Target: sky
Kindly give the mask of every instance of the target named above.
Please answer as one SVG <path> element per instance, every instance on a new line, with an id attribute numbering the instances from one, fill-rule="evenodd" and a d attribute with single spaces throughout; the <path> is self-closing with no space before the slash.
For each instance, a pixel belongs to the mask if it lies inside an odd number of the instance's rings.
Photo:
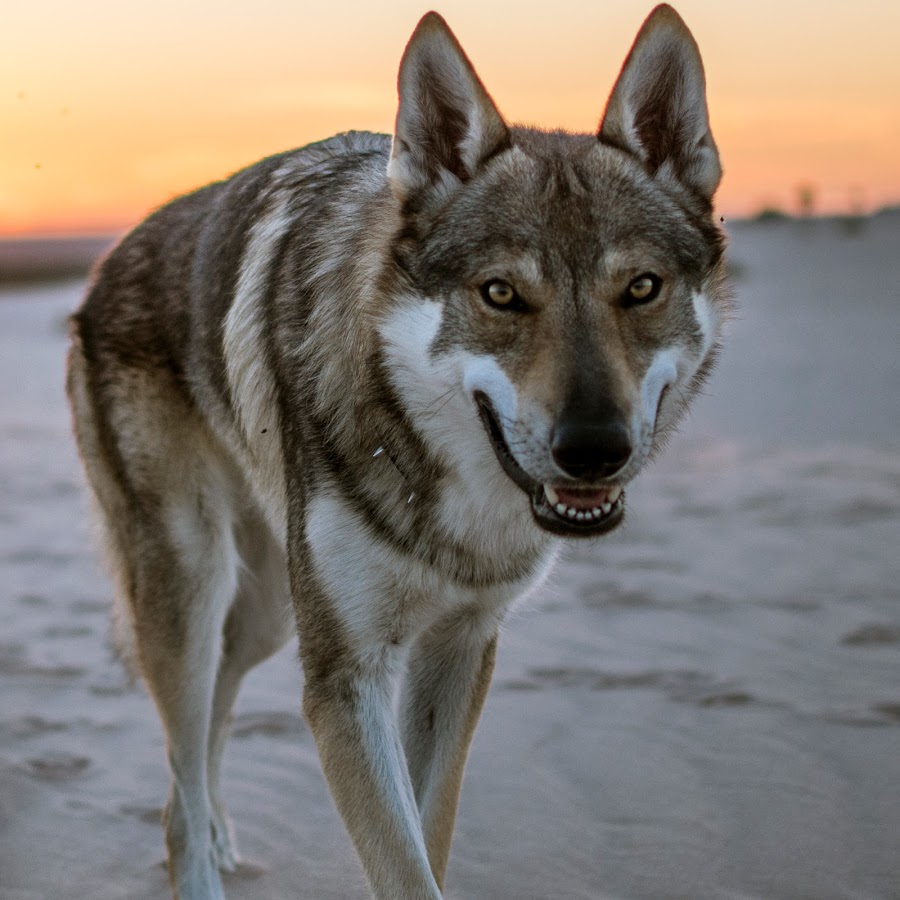
<path id="1" fill-rule="evenodd" d="M 623 59 L 652 3 L 569 0 L 446 0 L 434 3 L 397 0 L 388 5 L 337 0 L 315 4 L 284 0 L 226 3 L 209 0 L 6 0 L 0 30 L 0 235 L 119 231 L 174 196 L 223 177 L 266 156 L 350 129 L 390 132 L 396 112 L 396 70 L 406 42 L 421 14 L 433 7 L 447 18 L 507 121 L 594 132 Z M 683 0 L 674 4 L 696 37 L 705 62 L 712 127 L 726 169 L 716 206 L 726 216 L 752 215 L 767 207 L 796 212 L 801 188 L 811 187 L 817 212 L 864 212 L 900 202 L 900 5 L 887 0 L 835 4 L 796 0 Z"/>

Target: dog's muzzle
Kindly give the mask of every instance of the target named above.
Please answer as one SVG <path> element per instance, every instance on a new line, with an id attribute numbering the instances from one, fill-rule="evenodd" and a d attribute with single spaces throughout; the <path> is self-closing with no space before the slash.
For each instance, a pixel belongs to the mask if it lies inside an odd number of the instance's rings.
<path id="1" fill-rule="evenodd" d="M 564 536 L 596 536 L 610 532 L 622 522 L 624 515 L 624 491 L 619 483 L 592 484 L 584 477 L 552 484 L 542 483 L 532 478 L 517 462 L 506 441 L 496 413 L 486 395 L 478 391 L 474 396 L 484 428 L 498 460 L 506 475 L 530 497 L 533 516 L 540 527 L 552 533 Z M 624 453 L 624 441 L 617 444 L 604 458 L 588 460 L 589 452 L 578 441 L 560 442 L 560 447 L 566 447 L 564 458 L 569 464 L 560 466 L 565 472 L 589 472 L 593 478 L 615 465 L 614 472 L 621 471 L 631 453 L 629 442 L 628 453 Z"/>

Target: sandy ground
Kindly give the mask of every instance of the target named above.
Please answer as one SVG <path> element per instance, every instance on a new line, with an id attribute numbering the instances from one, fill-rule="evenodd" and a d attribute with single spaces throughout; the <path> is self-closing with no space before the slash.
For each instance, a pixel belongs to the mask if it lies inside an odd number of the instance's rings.
<path id="1" fill-rule="evenodd" d="M 629 520 L 618 533 L 594 546 L 576 545 L 546 590 L 512 615 L 502 640 L 498 670 L 470 758 L 448 882 L 448 897 L 536 900 L 543 898 L 900 898 L 900 253 L 900 218 L 884 214 L 856 232 L 837 222 L 735 225 L 731 243 L 741 309 L 718 371 L 682 435 L 631 491 Z M 141 686 L 130 686 L 107 647 L 109 587 L 92 553 L 82 478 L 72 446 L 62 389 L 65 314 L 77 303 L 82 284 L 3 292 L 0 305 L 0 893 L 4 900 L 166 898 L 159 811 L 168 785 L 160 727 Z M 226 791 L 247 865 L 225 881 L 229 898 L 363 898 L 366 892 L 357 861 L 330 801 L 299 706 L 301 684 L 293 646 L 252 673 L 242 694 L 226 764 Z"/>

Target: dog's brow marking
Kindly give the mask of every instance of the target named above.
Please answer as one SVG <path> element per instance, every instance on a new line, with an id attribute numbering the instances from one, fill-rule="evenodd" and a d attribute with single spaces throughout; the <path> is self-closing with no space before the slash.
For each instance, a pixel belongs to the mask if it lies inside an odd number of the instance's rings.
<path id="1" fill-rule="evenodd" d="M 614 247 L 605 251 L 600 257 L 599 266 L 600 271 L 603 276 L 615 278 L 625 271 L 629 269 L 628 257 L 622 251 Z"/>
<path id="2" fill-rule="evenodd" d="M 541 267 L 537 259 L 530 255 L 522 255 L 510 260 L 509 266 L 511 274 L 521 278 L 530 285 L 539 285 L 543 280 Z"/>

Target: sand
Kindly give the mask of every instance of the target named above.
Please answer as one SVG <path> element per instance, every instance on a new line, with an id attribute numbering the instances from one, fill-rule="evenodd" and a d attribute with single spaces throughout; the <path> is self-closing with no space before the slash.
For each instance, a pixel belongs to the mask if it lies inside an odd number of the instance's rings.
<path id="1" fill-rule="evenodd" d="M 497 673 L 471 753 L 448 880 L 449 898 L 546 898 L 900 898 L 900 253 L 900 218 L 895 213 L 860 223 L 832 221 L 735 224 L 730 231 L 740 310 L 718 370 L 681 435 L 629 492 L 629 519 L 618 533 L 594 545 L 575 545 L 545 590 L 512 614 L 502 638 Z M 62 389 L 65 315 L 78 303 L 82 282 L 0 291 L 0 896 L 6 900 L 166 898 L 159 810 L 168 787 L 160 727 L 143 688 L 130 685 L 107 645 L 110 588 L 91 549 L 84 485 L 72 444 Z M 299 706 L 301 679 L 293 645 L 252 673 L 241 696 L 225 769 L 226 794 L 247 864 L 224 881 L 228 898 L 364 898 L 366 889 L 352 847 L 331 804 Z"/>

